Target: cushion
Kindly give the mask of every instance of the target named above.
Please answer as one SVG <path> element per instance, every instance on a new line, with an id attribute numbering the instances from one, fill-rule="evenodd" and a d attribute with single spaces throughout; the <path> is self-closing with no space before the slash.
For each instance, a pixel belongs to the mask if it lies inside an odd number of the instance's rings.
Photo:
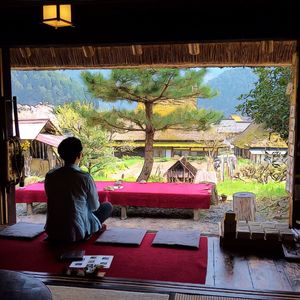
<path id="1" fill-rule="evenodd" d="M 136 245 L 140 245 L 146 233 L 146 229 L 141 229 L 121 228 L 109 228 L 101 234 L 99 238 L 96 241 L 96 243 L 100 243 L 119 244 Z"/>
<path id="2" fill-rule="evenodd" d="M 182 230 L 159 230 L 156 234 L 156 235 L 152 243 L 152 245 L 157 246 L 163 246 L 184 247 L 199 248 L 200 238 L 200 232 L 198 231 Z"/>
<path id="3" fill-rule="evenodd" d="M 26 238 L 30 239 L 35 237 L 44 232 L 44 224 L 31 223 L 23 222 L 19 222 L 19 223 L 9 226 L 4 229 L 0 231 L 0 237 L 19 238 Z"/>

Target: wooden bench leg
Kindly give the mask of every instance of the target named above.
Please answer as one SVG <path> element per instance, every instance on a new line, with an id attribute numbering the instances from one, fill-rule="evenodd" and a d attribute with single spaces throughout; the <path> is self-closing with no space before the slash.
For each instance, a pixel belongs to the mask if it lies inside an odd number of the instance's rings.
<path id="1" fill-rule="evenodd" d="M 194 209 L 193 211 L 194 215 L 193 219 L 195 220 L 193 221 L 199 221 L 200 219 L 200 215 L 201 209 Z"/>
<path id="2" fill-rule="evenodd" d="M 127 210 L 126 206 L 121 206 L 121 218 L 122 220 L 127 219 Z"/>
<path id="3" fill-rule="evenodd" d="M 28 203 L 26 204 L 27 208 L 27 215 L 29 215 L 33 214 L 33 204 L 32 203 Z"/>

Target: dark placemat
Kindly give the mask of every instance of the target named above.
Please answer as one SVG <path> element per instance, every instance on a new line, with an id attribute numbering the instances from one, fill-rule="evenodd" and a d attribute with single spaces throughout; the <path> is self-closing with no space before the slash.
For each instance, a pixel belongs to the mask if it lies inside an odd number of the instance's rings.
<path id="1" fill-rule="evenodd" d="M 96 243 L 115 244 L 139 245 L 140 245 L 146 233 L 146 229 L 140 229 L 120 228 L 110 228 L 101 234 L 99 238 L 95 241 Z"/>
<path id="2" fill-rule="evenodd" d="M 287 260 L 294 261 L 300 261 L 300 243 L 290 243 L 286 244 L 282 244 L 282 247 L 284 255 Z"/>
<path id="3" fill-rule="evenodd" d="M 156 235 L 152 243 L 152 245 L 157 246 L 163 246 L 184 247 L 199 248 L 200 235 L 200 231 L 178 230 L 159 230 Z"/>
<path id="4" fill-rule="evenodd" d="M 19 223 L 9 226 L 0 231 L 0 237 L 11 238 L 17 238 L 15 239 L 22 238 L 31 239 L 37 236 L 43 232 L 44 232 L 44 224 L 40 224 L 23 222 L 19 222 Z"/>

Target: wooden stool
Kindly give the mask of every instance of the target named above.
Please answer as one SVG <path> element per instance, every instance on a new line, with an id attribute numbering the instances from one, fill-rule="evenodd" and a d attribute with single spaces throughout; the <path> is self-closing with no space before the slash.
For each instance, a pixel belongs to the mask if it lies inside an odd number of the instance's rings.
<path id="1" fill-rule="evenodd" d="M 233 210 L 236 214 L 236 219 L 238 220 L 255 221 L 255 214 L 256 210 L 255 195 L 254 193 L 246 192 L 240 192 L 233 194 Z"/>

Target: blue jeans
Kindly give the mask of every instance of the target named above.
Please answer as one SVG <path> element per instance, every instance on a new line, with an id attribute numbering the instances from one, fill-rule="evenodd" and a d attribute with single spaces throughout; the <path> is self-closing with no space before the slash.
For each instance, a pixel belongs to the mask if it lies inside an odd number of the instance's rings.
<path id="1" fill-rule="evenodd" d="M 111 216 L 113 209 L 113 207 L 111 203 L 109 202 L 104 202 L 100 204 L 100 206 L 97 211 L 94 211 L 93 213 L 99 220 L 101 224 L 107 219 Z"/>

